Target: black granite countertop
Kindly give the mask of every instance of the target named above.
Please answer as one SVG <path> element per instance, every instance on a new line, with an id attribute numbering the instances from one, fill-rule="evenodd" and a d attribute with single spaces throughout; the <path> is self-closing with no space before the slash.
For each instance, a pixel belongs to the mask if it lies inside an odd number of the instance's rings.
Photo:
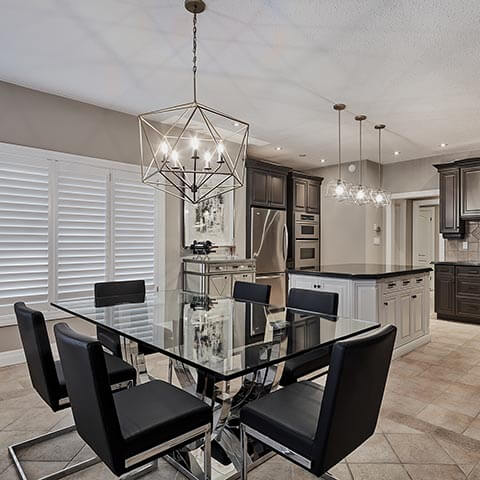
<path id="1" fill-rule="evenodd" d="M 421 267 L 409 265 L 396 265 L 374 264 L 339 264 L 337 265 L 322 265 L 318 270 L 307 270 L 289 269 L 289 273 L 318 276 L 325 276 L 342 278 L 365 279 L 376 279 L 397 276 L 417 274 L 432 271 L 432 267 Z"/>
<path id="2" fill-rule="evenodd" d="M 438 261 L 434 262 L 431 262 L 435 265 L 446 265 L 475 266 L 480 266 L 480 262 L 478 261 Z"/>

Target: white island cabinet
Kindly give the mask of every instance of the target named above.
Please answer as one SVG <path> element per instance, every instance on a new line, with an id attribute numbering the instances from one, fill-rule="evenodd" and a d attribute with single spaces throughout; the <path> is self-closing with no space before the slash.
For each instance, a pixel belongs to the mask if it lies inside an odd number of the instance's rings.
<path id="1" fill-rule="evenodd" d="M 319 271 L 305 271 L 293 270 L 289 272 L 289 288 L 298 288 L 319 291 L 335 292 L 339 294 L 339 316 L 375 321 L 382 325 L 393 324 L 397 326 L 397 335 L 394 356 L 400 356 L 430 341 L 430 307 L 429 268 L 424 268 L 377 265 L 339 265 L 322 267 Z"/>

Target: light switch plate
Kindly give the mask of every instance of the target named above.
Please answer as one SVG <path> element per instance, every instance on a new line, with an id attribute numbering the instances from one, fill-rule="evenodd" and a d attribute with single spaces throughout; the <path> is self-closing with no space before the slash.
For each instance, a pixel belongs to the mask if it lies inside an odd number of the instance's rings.
<path id="1" fill-rule="evenodd" d="M 465 240 L 462 244 L 463 250 L 468 250 L 468 242 L 466 241 Z"/>
<path id="2" fill-rule="evenodd" d="M 376 246 L 380 245 L 380 238 L 379 236 L 375 236 L 373 240 L 374 245 L 378 245 Z"/>

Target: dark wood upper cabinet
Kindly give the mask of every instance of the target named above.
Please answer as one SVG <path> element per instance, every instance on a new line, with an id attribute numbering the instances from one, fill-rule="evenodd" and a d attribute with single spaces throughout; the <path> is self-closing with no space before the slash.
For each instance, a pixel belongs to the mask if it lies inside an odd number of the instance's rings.
<path id="1" fill-rule="evenodd" d="M 320 183 L 315 181 L 308 181 L 308 192 L 306 210 L 310 213 L 320 213 Z"/>
<path id="2" fill-rule="evenodd" d="M 282 209 L 286 209 L 287 203 L 287 170 L 273 165 L 271 167 L 267 164 L 255 161 L 250 161 L 248 167 L 247 187 L 248 197 L 248 204 L 251 206 L 256 206 Z"/>
<path id="3" fill-rule="evenodd" d="M 307 206 L 308 185 L 308 181 L 304 179 L 293 179 L 294 195 L 294 209 L 302 211 L 306 210 Z"/>
<path id="4" fill-rule="evenodd" d="M 250 203 L 259 206 L 269 206 L 269 175 L 265 171 L 259 170 L 250 169 L 248 177 L 249 178 L 250 196 Z"/>
<path id="5" fill-rule="evenodd" d="M 269 180 L 270 184 L 268 189 L 269 193 L 270 206 L 274 208 L 286 208 L 287 200 L 287 179 L 286 175 L 278 174 L 269 174 Z"/>
<path id="6" fill-rule="evenodd" d="M 460 180 L 462 193 L 461 208 L 460 215 L 462 219 L 480 219 L 480 165 L 474 165 L 476 166 L 462 167 L 460 169 Z"/>
<path id="7" fill-rule="evenodd" d="M 460 169 L 455 167 L 449 168 L 444 165 L 437 165 L 439 172 L 440 204 L 440 233 L 447 238 L 461 238 L 464 234 L 464 223 L 460 217 L 460 205 L 461 201 L 460 190 Z"/>

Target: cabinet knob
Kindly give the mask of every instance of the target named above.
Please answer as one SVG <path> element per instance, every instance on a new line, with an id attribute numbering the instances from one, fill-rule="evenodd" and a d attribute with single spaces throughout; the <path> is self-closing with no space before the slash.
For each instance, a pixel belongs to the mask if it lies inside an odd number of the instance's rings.
<path id="1" fill-rule="evenodd" d="M 388 306 L 388 302 L 384 302 L 384 306 Z"/>
<path id="2" fill-rule="evenodd" d="M 417 295 L 412 295 L 413 300 L 414 299 L 417 298 Z"/>

